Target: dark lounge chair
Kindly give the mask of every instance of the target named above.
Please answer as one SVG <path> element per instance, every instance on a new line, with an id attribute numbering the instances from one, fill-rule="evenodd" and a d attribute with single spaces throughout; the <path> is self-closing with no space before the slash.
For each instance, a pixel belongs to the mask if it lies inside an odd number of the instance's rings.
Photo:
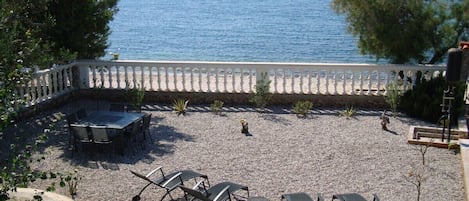
<path id="1" fill-rule="evenodd" d="M 171 196 L 171 192 L 179 186 L 184 184 L 184 182 L 188 181 L 193 179 L 196 184 L 194 185 L 199 185 L 205 181 L 207 181 L 208 186 L 210 184 L 208 180 L 208 176 L 203 174 L 198 173 L 191 170 L 185 170 L 177 171 L 167 174 L 165 174 L 161 166 L 144 175 L 133 171 L 129 171 L 134 175 L 148 182 L 140 191 L 137 195 L 132 198 L 133 201 L 137 201 L 140 200 L 140 197 L 144 190 L 152 184 L 153 184 L 166 190 L 165 195 L 160 199 L 163 200 L 167 195 L 173 200 L 175 199 Z M 156 173 L 160 171 L 160 176 L 154 176 L 159 174 Z M 200 179 L 200 181 L 197 180 Z"/>
<path id="2" fill-rule="evenodd" d="M 359 194 L 355 193 L 347 193 L 345 194 L 334 194 L 332 198 L 332 200 L 333 200 L 337 199 L 341 201 L 367 201 L 364 197 Z M 375 194 L 373 194 L 373 201 L 379 201 L 379 197 Z"/>
<path id="3" fill-rule="evenodd" d="M 309 195 L 303 192 L 298 192 L 300 193 L 296 193 L 286 194 L 282 195 L 281 199 L 283 200 L 290 201 L 314 201 Z M 317 196 L 317 201 L 324 201 L 324 199 L 320 193 L 318 193 Z"/>
<path id="4" fill-rule="evenodd" d="M 199 190 L 188 188 L 184 186 L 179 186 L 184 192 L 186 201 L 200 200 L 205 201 L 221 201 L 232 200 L 232 198 L 237 197 L 233 193 L 239 190 L 243 190 L 247 191 L 247 199 L 249 196 L 249 191 L 247 186 L 245 186 L 231 182 L 221 182 L 207 189 L 206 190 L 205 185 L 201 186 L 197 186 Z M 235 199 L 238 200 L 238 198 Z"/>

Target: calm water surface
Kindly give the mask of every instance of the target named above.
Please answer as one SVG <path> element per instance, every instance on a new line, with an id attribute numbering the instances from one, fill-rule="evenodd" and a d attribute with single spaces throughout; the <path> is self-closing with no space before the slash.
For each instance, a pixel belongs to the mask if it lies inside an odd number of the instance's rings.
<path id="1" fill-rule="evenodd" d="M 112 52 L 118 52 L 121 59 L 170 60 L 217 61 L 268 61 L 291 62 L 339 62 L 362 63 L 376 63 L 374 58 L 360 55 L 356 46 L 356 39 L 346 32 L 346 23 L 344 17 L 334 13 L 330 6 L 331 0 L 179 0 L 120 0 L 118 6 L 119 10 L 111 24 L 112 33 L 110 37 L 111 46 L 105 59 L 109 59 Z"/>

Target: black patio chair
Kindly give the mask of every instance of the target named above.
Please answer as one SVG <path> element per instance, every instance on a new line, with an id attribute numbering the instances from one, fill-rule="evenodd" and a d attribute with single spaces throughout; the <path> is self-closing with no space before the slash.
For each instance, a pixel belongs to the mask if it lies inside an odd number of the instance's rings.
<path id="1" fill-rule="evenodd" d="M 194 188 L 190 188 L 183 186 L 178 186 L 183 190 L 185 194 L 184 196 L 187 201 L 199 200 L 206 201 L 221 201 L 232 200 L 233 197 L 236 200 L 240 200 L 238 195 L 234 195 L 233 193 L 239 190 L 243 190 L 247 191 L 247 196 L 245 199 L 249 198 L 249 191 L 247 186 L 246 186 L 231 182 L 221 182 L 207 189 L 205 185 L 200 186 L 200 185 Z"/>
<path id="2" fill-rule="evenodd" d="M 339 199 L 337 200 L 344 201 L 367 201 L 364 197 L 359 194 L 355 193 L 346 193 L 344 194 L 334 194 L 332 198 L 332 200 Z M 373 194 L 373 201 L 379 201 L 379 197 L 375 194 Z"/>
<path id="3" fill-rule="evenodd" d="M 150 113 L 146 113 L 144 117 L 143 116 L 142 127 L 143 139 L 146 140 L 146 136 L 147 134 L 151 141 L 153 144 L 153 138 L 152 140 L 150 126 L 151 118 L 152 114 Z"/>
<path id="4" fill-rule="evenodd" d="M 122 132 L 121 130 L 117 129 L 106 128 L 105 126 L 90 126 L 90 129 L 93 141 L 93 144 L 99 146 L 100 149 L 104 146 L 110 146 L 113 152 L 117 151 L 116 150 L 116 143 L 119 143 Z M 120 153 L 123 154 L 123 150 L 120 150 Z"/>
<path id="5" fill-rule="evenodd" d="M 78 125 L 70 124 L 69 127 L 70 132 L 73 139 L 72 157 L 74 156 L 73 154 L 77 149 L 78 142 L 81 146 L 83 150 L 83 146 L 86 146 L 94 144 L 93 143 L 92 139 L 89 135 L 88 130 L 88 126 L 82 125 Z"/>
<path id="6" fill-rule="evenodd" d="M 298 192 L 300 193 L 296 193 L 286 194 L 282 195 L 281 198 L 282 200 L 291 201 L 314 201 L 308 194 L 303 192 Z M 320 193 L 319 194 L 318 192 L 316 201 L 324 201 L 324 199 Z"/>
<path id="7" fill-rule="evenodd" d="M 140 191 L 137 195 L 132 198 L 133 201 L 137 201 L 140 200 L 142 194 L 146 188 L 153 184 L 153 185 L 157 186 L 166 190 L 166 192 L 161 199 L 162 201 L 168 195 L 173 201 L 174 199 L 170 193 L 178 187 L 178 186 L 185 185 L 186 182 L 192 180 L 196 183 L 194 186 L 198 186 L 206 181 L 209 186 L 210 184 L 208 178 L 208 176 L 191 170 L 185 170 L 177 171 L 167 174 L 164 173 L 162 165 L 145 175 L 144 175 L 131 170 L 130 172 L 136 176 L 148 182 Z M 160 172 L 159 176 L 156 176 L 158 171 Z"/>

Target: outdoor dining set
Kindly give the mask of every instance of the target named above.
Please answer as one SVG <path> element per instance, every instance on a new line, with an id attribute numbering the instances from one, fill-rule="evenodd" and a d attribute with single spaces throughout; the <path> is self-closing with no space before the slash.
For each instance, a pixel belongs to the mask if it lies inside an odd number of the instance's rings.
<path id="1" fill-rule="evenodd" d="M 125 105 L 115 104 L 111 104 L 108 110 L 87 111 L 84 109 L 80 109 L 72 113 L 66 115 L 66 119 L 69 131 L 70 131 L 70 141 L 73 146 L 73 150 L 76 151 L 79 146 L 86 151 L 91 150 L 102 149 L 109 146 L 113 151 L 117 151 L 121 154 L 124 154 L 124 149 L 130 145 L 129 143 L 146 140 L 147 136 L 151 141 L 150 127 L 151 117 L 151 113 L 145 113 L 125 110 Z"/>
<path id="2" fill-rule="evenodd" d="M 270 200 L 262 196 L 250 197 L 249 190 L 247 186 L 228 181 L 218 183 L 211 186 L 207 175 L 190 170 L 185 170 L 175 171 L 168 174 L 163 171 L 163 167 L 161 166 L 144 175 L 131 170 L 130 172 L 134 175 L 146 181 L 146 185 L 142 188 L 138 194 L 132 198 L 132 201 L 141 201 L 141 195 L 151 184 L 166 191 L 160 200 L 164 200 L 167 196 L 173 200 L 179 200 L 171 195 L 172 191 L 179 189 L 184 193 L 183 199 L 187 201 L 201 200 L 202 201 L 225 201 L 229 200 L 264 201 L 268 201 Z M 319 192 L 314 200 L 311 196 L 304 192 L 297 192 L 295 193 L 284 194 L 280 196 L 282 201 L 324 201 L 323 197 Z M 335 194 L 332 196 L 332 200 L 346 201 L 367 201 L 363 196 L 357 193 L 347 193 L 343 194 Z M 379 197 L 375 194 L 373 194 L 373 201 L 380 201 Z M 241 194 L 237 191 L 244 190 L 246 193 Z"/>

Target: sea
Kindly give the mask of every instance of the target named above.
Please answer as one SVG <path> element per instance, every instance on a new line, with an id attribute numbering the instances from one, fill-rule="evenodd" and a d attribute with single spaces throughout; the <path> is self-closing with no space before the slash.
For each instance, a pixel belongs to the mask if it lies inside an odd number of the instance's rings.
<path id="1" fill-rule="evenodd" d="M 113 53 L 118 53 L 121 60 L 154 60 L 177 61 L 222 61 L 265 62 L 302 62 L 325 63 L 374 63 L 381 62 L 368 55 L 361 55 L 357 46 L 357 39 L 347 32 L 347 23 L 344 16 L 335 13 L 331 7 L 331 0 L 120 0 L 117 6 L 119 10 L 110 24 L 112 33 L 109 37 L 109 47 L 103 59 L 111 59 Z"/>

